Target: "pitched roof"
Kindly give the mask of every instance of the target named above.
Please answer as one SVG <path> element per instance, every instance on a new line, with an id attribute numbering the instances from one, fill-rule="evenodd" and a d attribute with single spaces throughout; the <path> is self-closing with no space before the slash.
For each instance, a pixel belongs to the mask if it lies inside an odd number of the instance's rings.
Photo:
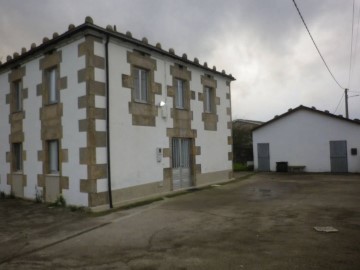
<path id="1" fill-rule="evenodd" d="M 227 78 L 232 81 L 236 79 L 230 74 L 226 74 L 225 70 L 217 71 L 215 65 L 212 69 L 208 67 L 206 62 L 202 65 L 200 64 L 198 59 L 196 58 L 192 61 L 188 59 L 186 53 L 181 56 L 176 55 L 174 49 L 170 48 L 168 52 L 161 48 L 161 44 L 157 43 L 155 46 L 148 43 L 147 38 L 140 40 L 133 38 L 131 32 L 127 31 L 126 34 L 118 32 L 110 24 L 105 28 L 95 25 L 91 17 L 86 17 L 85 23 L 75 27 L 72 23 L 69 25 L 68 29 L 65 33 L 61 34 L 54 33 L 52 39 L 46 38 L 43 39 L 43 43 L 37 46 L 33 43 L 30 50 L 28 52 L 24 47 L 21 51 L 21 54 L 15 52 L 12 56 L 8 55 L 5 62 L 0 64 L 0 71 L 15 67 L 22 64 L 28 60 L 26 59 L 33 57 L 38 54 L 56 49 L 56 45 L 78 34 L 94 31 L 100 34 L 103 34 L 110 37 L 134 44 L 139 47 L 167 56 L 184 63 L 192 65 Z"/>
<path id="2" fill-rule="evenodd" d="M 328 112 L 330 111 L 322 111 L 318 110 L 314 107 L 308 107 L 301 105 L 294 109 L 290 109 L 285 113 L 278 116 L 277 114 L 273 119 L 272 119 L 259 126 L 254 128 L 253 131 L 260 129 L 268 125 L 285 117 L 298 111 L 303 110 L 322 115 L 328 117 L 336 119 L 341 121 L 345 121 L 354 124 L 360 125 L 360 120 L 358 119 L 353 119 L 355 120 L 345 118 L 341 115 L 335 115 Z"/>
<path id="3" fill-rule="evenodd" d="M 237 119 L 232 122 L 237 123 L 243 123 L 256 125 L 260 125 L 264 123 L 264 122 L 254 120 L 242 119 Z"/>

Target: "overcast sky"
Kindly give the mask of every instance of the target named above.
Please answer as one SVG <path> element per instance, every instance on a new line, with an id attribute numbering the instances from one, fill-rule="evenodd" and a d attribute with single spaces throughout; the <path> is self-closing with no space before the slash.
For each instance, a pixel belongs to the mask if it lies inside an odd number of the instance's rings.
<path id="1" fill-rule="evenodd" d="M 266 121 L 301 104 L 323 110 L 334 112 L 344 92 L 334 81 L 323 64 L 291 0 L 125 0 L 25 0 L 0 0 L 0 60 L 4 62 L 7 55 L 24 47 L 29 49 L 32 42 L 40 44 L 44 36 L 51 37 L 53 32 L 64 33 L 70 23 L 78 25 L 84 22 L 84 18 L 88 15 L 92 16 L 95 24 L 104 27 L 109 24 L 117 26 L 117 30 L 121 32 L 131 31 L 135 38 L 147 37 L 151 44 L 161 43 L 164 49 L 174 48 L 177 55 L 187 53 L 189 60 L 198 57 L 201 63 L 206 61 L 211 68 L 215 64 L 218 70 L 224 69 L 237 79 L 232 85 L 232 105 L 233 119 L 239 118 Z M 356 39 L 359 14 L 360 0 L 355 0 L 355 10 L 352 64 L 352 70 L 349 83 L 349 73 L 353 0 L 297 0 L 298 5 L 311 32 L 318 46 L 334 75 L 341 85 L 350 89 L 349 96 L 360 95 L 360 42 Z M 350 118 L 360 118 L 360 96 L 349 98 Z M 344 114 L 344 100 L 335 114 Z"/>

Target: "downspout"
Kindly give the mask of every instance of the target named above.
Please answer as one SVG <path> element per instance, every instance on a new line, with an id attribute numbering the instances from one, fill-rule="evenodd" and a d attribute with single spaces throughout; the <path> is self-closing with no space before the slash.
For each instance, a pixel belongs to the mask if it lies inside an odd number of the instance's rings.
<path id="1" fill-rule="evenodd" d="M 109 35 L 106 35 L 105 52 L 105 62 L 106 68 L 105 66 L 106 74 L 106 127 L 107 133 L 106 131 L 107 141 L 107 172 L 108 186 L 109 206 L 111 208 L 113 208 L 112 196 L 111 177 L 111 161 L 110 156 L 111 158 L 110 151 L 110 124 L 109 117 L 110 113 L 109 102 L 110 98 L 109 97 L 110 92 L 109 87 L 109 57 L 108 53 Z"/>

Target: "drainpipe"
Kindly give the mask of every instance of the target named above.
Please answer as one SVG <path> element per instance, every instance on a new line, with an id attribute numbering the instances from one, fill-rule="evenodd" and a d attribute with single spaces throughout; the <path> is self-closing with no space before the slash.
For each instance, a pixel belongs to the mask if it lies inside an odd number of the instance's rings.
<path id="1" fill-rule="evenodd" d="M 105 50 L 106 80 L 106 127 L 107 133 L 106 131 L 107 141 L 107 172 L 108 186 L 109 206 L 111 208 L 113 208 L 112 196 L 111 179 L 111 173 L 110 144 L 110 127 L 109 114 L 110 116 L 109 110 L 110 112 L 109 103 L 109 93 L 110 95 L 109 86 L 109 59 L 108 52 L 109 36 L 107 35 L 106 37 Z"/>

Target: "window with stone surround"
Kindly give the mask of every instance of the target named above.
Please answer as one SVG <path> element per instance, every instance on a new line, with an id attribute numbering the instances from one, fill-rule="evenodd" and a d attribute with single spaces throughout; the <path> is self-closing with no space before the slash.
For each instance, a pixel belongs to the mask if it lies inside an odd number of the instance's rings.
<path id="1" fill-rule="evenodd" d="M 217 82 L 212 75 L 205 74 L 201 76 L 201 83 L 203 86 L 203 91 L 198 93 L 198 99 L 203 102 L 203 108 L 202 119 L 204 123 L 204 130 L 215 131 L 217 130 L 218 115 L 217 114 L 217 106 L 220 105 L 220 98 L 216 96 L 217 88 Z"/>
<path id="2" fill-rule="evenodd" d="M 185 81 L 180 79 L 175 79 L 175 107 L 179 109 L 184 109 L 185 107 L 185 95 L 186 97 L 185 88 Z"/>
<path id="3" fill-rule="evenodd" d="M 52 104 L 60 102 L 59 101 L 59 99 L 57 91 L 56 75 L 56 67 L 54 67 L 46 70 L 46 75 L 47 93 L 48 99 L 47 97 L 48 104 Z"/>
<path id="4" fill-rule="evenodd" d="M 210 87 L 204 87 L 204 112 L 207 113 L 214 113 L 214 103 L 215 105 L 214 98 L 214 90 Z"/>
<path id="5" fill-rule="evenodd" d="M 59 141 L 57 140 L 49 140 L 48 142 L 47 140 L 48 162 L 48 173 L 51 174 L 58 174 L 59 172 Z"/>
<path id="6" fill-rule="evenodd" d="M 22 163 L 22 143 L 13 143 L 12 146 L 12 156 L 13 154 L 12 162 L 12 166 L 13 172 L 21 172 L 23 168 Z"/>
<path id="7" fill-rule="evenodd" d="M 135 67 L 134 70 L 134 89 L 135 93 L 134 97 L 136 102 L 148 103 L 148 97 L 149 79 L 149 75 L 147 70 Z"/>
<path id="8" fill-rule="evenodd" d="M 23 108 L 22 103 L 22 84 L 21 80 L 18 80 L 13 82 L 13 108 L 14 112 L 17 112 L 22 111 Z"/>

